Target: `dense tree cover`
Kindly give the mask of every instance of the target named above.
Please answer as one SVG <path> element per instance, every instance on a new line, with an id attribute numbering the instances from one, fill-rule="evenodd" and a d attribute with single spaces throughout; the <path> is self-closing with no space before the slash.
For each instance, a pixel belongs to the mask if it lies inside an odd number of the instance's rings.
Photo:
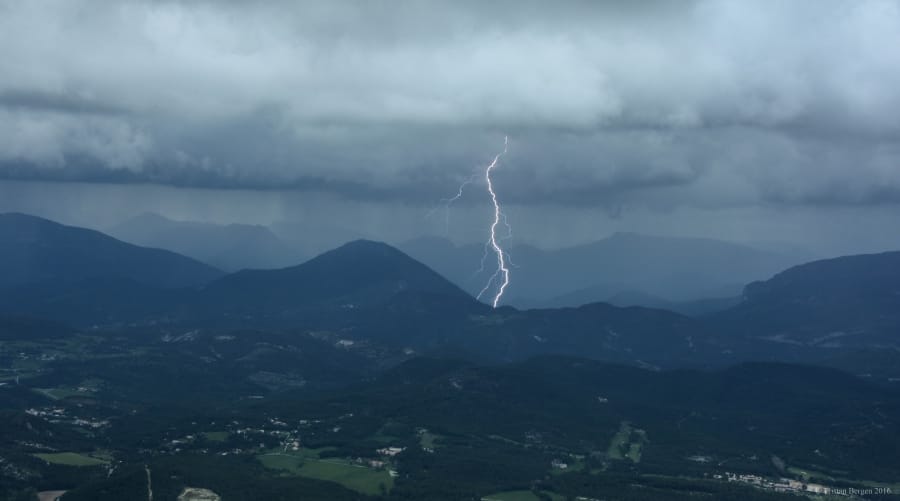
<path id="1" fill-rule="evenodd" d="M 337 390 L 302 388 L 264 394 L 266 398 L 243 398 L 263 390 L 195 363 L 180 373 L 176 368 L 209 351 L 189 342 L 166 357 L 152 349 L 153 337 L 106 346 L 108 354 L 90 362 L 66 358 L 30 378 L 28 385 L 6 387 L 0 395 L 0 456 L 20 468 L 19 479 L 0 475 L 4 496 L 16 496 L 28 489 L 72 488 L 72 499 L 117 499 L 145 488 L 144 464 L 156 472 L 154 491 L 174 498 L 185 486 L 209 488 L 229 499 L 251 499 L 264 493 L 268 499 L 294 499 L 300 491 L 310 499 L 358 499 L 362 496 L 333 483 L 303 478 L 264 468 L 255 455 L 280 447 L 287 436 L 307 449 L 321 449 L 321 459 L 378 458 L 377 448 L 389 446 L 405 448 L 389 464 L 399 472 L 389 496 L 404 499 L 474 499 L 497 492 L 532 489 L 571 496 L 600 494 L 607 499 L 659 498 L 766 499 L 767 493 L 709 480 L 711 473 L 730 471 L 776 477 L 786 474 L 778 461 L 834 477 L 822 482 L 836 484 L 864 479 L 896 482 L 900 442 L 900 395 L 834 370 L 783 364 L 748 364 L 717 372 L 681 371 L 657 372 L 566 357 L 547 357 L 504 366 L 481 366 L 459 361 L 416 359 L 385 372 L 381 377 Z M 114 471 L 108 478 L 106 468 L 50 465 L 31 454 L 48 450 L 93 453 L 102 449 L 114 457 Z M 53 401 L 35 389 L 70 385 L 93 384 L 96 388 Z M 241 349 L 228 345 L 216 354 L 234 360 L 232 372 L 255 370 Z M 615 448 L 624 453 L 637 446 L 639 460 L 608 454 L 625 422 L 632 431 Z M 65 417 L 52 419 L 24 412 L 29 409 L 63 408 Z M 99 428 L 72 427 L 75 418 L 107 422 Z M 144 349 L 145 360 L 115 355 L 133 349 Z M 427 452 L 420 443 L 425 429 L 433 443 Z M 286 339 L 287 334 L 270 334 L 263 344 Z M 565 472 L 551 466 L 555 460 L 571 464 Z M 314 339 L 307 344 L 313 354 L 322 344 Z M 222 433 L 214 440 L 204 434 L 208 432 Z M 190 398 L 200 388 L 204 395 Z"/>
<path id="2" fill-rule="evenodd" d="M 176 499 L 185 487 L 200 487 L 210 489 L 226 499 L 240 501 L 252 501 L 260 499 L 283 501 L 306 499 L 363 500 L 367 497 L 340 487 L 336 484 L 297 477 L 279 477 L 265 470 L 251 458 L 224 458 L 212 456 L 186 456 L 157 458 L 146 464 L 151 472 L 153 495 L 155 499 Z M 94 500 L 141 499 L 147 497 L 147 476 L 143 465 L 128 465 L 109 478 L 68 492 L 65 496 L 66 501 Z"/>

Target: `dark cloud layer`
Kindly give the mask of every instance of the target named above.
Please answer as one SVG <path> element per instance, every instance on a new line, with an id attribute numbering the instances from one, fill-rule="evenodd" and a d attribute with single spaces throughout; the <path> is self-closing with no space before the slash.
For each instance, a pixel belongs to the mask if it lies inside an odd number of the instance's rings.
<path id="1" fill-rule="evenodd" d="M 586 207 L 652 206 L 733 207 L 764 205 L 842 205 L 897 204 L 900 194 L 900 2 L 886 0 L 785 2 L 724 0 L 551 3 L 534 1 L 468 2 L 266 2 L 42 1 L 0 3 L 0 178 L 125 183 L 154 183 L 191 187 L 328 192 L 353 200 L 427 205 L 448 195 L 501 147 L 505 133 L 510 136 L 511 152 L 497 175 L 509 203 Z M 483 202 L 475 195 L 462 203 Z"/>

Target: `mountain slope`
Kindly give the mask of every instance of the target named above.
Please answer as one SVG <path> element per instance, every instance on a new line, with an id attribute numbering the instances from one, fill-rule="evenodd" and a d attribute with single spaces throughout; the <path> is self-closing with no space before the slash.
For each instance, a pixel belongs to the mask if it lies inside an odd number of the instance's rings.
<path id="1" fill-rule="evenodd" d="M 221 225 L 188 221 L 175 221 L 156 214 L 146 213 L 121 223 L 110 229 L 110 234 L 125 241 L 139 245 L 167 249 L 199 260 L 228 271 L 235 271 L 247 268 L 278 268 L 297 264 L 305 260 L 304 254 L 279 238 L 266 227 L 258 225 L 237 224 Z"/>
<path id="2" fill-rule="evenodd" d="M 752 338 L 784 343 L 829 347 L 900 346 L 900 252 L 888 252 L 880 254 L 848 256 L 812 262 L 791 268 L 776 275 L 771 280 L 751 283 L 745 288 L 743 301 L 738 305 L 716 316 L 715 321 L 723 328 Z"/>
<path id="3" fill-rule="evenodd" d="M 289 304 L 350 304 L 354 301 L 367 301 L 381 302 L 403 292 L 415 292 L 444 295 L 457 298 L 469 298 L 464 292 L 427 267 L 386 244 L 359 239 L 318 256 L 300 265 L 276 270 L 245 270 L 224 277 L 211 283 L 205 288 L 204 295 L 218 300 L 235 301 L 234 306 L 252 304 L 278 306 Z"/>
<path id="4" fill-rule="evenodd" d="M 73 334 L 77 331 L 67 326 L 42 319 L 23 316 L 0 314 L 0 340 L 6 341 L 13 340 L 46 339 L 65 337 Z"/>
<path id="5" fill-rule="evenodd" d="M 46 283 L 70 283 L 100 277 L 126 279 L 157 287 L 180 287 L 201 285 L 222 275 L 221 271 L 195 260 L 164 250 L 140 247 L 117 240 L 97 231 L 64 225 L 33 216 L 15 213 L 0 214 L 0 289 Z"/>
<path id="6" fill-rule="evenodd" d="M 372 332 L 402 325 L 409 329 L 419 317 L 422 322 L 438 322 L 445 314 L 464 319 L 464 312 L 481 310 L 485 307 L 429 268 L 390 246 L 377 242 L 358 240 L 344 245 L 297 266 L 276 270 L 246 270 L 229 275 L 211 283 L 199 293 L 194 314 L 201 320 L 239 321 L 255 325 L 296 325 L 300 323 L 307 327 L 356 328 Z"/>

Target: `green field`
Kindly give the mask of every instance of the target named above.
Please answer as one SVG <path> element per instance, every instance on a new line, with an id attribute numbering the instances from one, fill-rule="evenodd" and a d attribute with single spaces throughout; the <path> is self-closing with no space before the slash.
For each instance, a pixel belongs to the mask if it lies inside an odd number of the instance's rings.
<path id="1" fill-rule="evenodd" d="M 34 391 L 47 397 L 54 400 L 61 400 L 69 397 L 84 396 L 84 393 L 80 392 L 72 388 L 58 387 L 60 388 L 35 388 Z"/>
<path id="2" fill-rule="evenodd" d="M 282 470 L 295 475 L 299 473 L 299 469 L 303 462 L 303 459 L 298 456 L 276 453 L 270 453 L 257 456 L 257 459 L 262 463 L 264 467 L 275 470 Z"/>
<path id="3" fill-rule="evenodd" d="M 102 380 L 94 378 L 87 378 L 79 384 L 75 386 L 61 386 L 53 388 L 33 388 L 34 391 L 54 400 L 60 400 L 71 397 L 93 397 L 99 387 L 103 384 Z"/>
<path id="4" fill-rule="evenodd" d="M 298 475 L 309 478 L 330 481 L 338 483 L 349 489 L 365 494 L 372 495 L 381 494 L 383 485 L 384 491 L 390 491 L 393 485 L 393 479 L 386 470 L 376 470 L 361 466 L 346 463 L 320 460 L 316 461 L 306 461 L 300 468 Z"/>
<path id="5" fill-rule="evenodd" d="M 34 456 L 50 463 L 71 466 L 94 466 L 107 464 L 108 461 L 77 453 L 69 452 L 63 452 L 61 453 L 40 453 L 34 454 Z"/>
<path id="6" fill-rule="evenodd" d="M 519 491 L 510 491 L 502 492 L 483 497 L 481 501 L 540 501 L 540 498 L 531 491 L 525 490 L 521 490 Z M 542 491 L 542 494 L 546 495 L 555 501 L 561 501 L 565 499 L 564 497 L 557 494 L 544 491 Z"/>
<path id="7" fill-rule="evenodd" d="M 293 451 L 289 452 L 290 455 L 306 459 L 319 459 L 322 452 L 331 451 L 336 449 L 333 447 L 324 447 L 320 448 L 302 448 L 298 451 Z"/>
<path id="8" fill-rule="evenodd" d="M 275 470 L 282 470 L 290 474 L 308 478 L 334 482 L 354 491 L 369 495 L 379 495 L 382 491 L 382 484 L 387 492 L 393 487 L 393 479 L 387 470 L 377 470 L 337 459 L 317 460 L 317 454 L 297 455 L 293 454 L 271 453 L 257 456 L 260 462 L 267 468 Z"/>
<path id="9" fill-rule="evenodd" d="M 229 436 L 229 432 L 223 431 L 213 431 L 207 432 L 202 433 L 203 437 L 208 441 L 213 442 L 225 442 Z"/>
<path id="10" fill-rule="evenodd" d="M 606 455 L 611 459 L 620 460 L 628 459 L 635 463 L 640 462 L 643 445 L 646 441 L 646 433 L 644 430 L 632 428 L 631 424 L 627 421 L 623 421 L 618 432 L 612 438 Z"/>

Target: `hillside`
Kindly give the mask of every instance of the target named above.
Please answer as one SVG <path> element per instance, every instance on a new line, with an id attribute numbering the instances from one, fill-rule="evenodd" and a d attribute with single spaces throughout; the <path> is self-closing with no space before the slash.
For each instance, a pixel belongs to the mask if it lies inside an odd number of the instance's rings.
<path id="1" fill-rule="evenodd" d="M 93 230 L 63 225 L 38 217 L 15 213 L 0 214 L 0 289 L 49 283 L 57 284 L 72 283 L 87 279 L 104 278 L 125 279 L 156 287 L 183 287 L 200 285 L 223 275 L 221 271 L 195 260 L 169 251 L 141 247 L 123 242 Z"/>
<path id="2" fill-rule="evenodd" d="M 209 284 L 203 292 L 205 298 L 226 307 L 275 309 L 302 306 L 342 306 L 350 309 L 360 306 L 375 306 L 404 293 L 419 293 L 445 296 L 458 300 L 470 299 L 464 292 L 427 267 L 386 244 L 358 239 L 296 266 L 274 270 L 245 270 L 224 277 Z"/>
<path id="3" fill-rule="evenodd" d="M 897 335 L 900 330 L 900 252 L 888 252 L 879 254 L 849 256 L 812 262 L 785 270 L 767 281 L 750 283 L 745 289 L 743 301 L 738 305 L 715 316 L 715 322 L 721 328 L 747 337 L 776 343 L 825 347 L 825 348 L 854 347 L 900 346 L 900 339 Z"/>

